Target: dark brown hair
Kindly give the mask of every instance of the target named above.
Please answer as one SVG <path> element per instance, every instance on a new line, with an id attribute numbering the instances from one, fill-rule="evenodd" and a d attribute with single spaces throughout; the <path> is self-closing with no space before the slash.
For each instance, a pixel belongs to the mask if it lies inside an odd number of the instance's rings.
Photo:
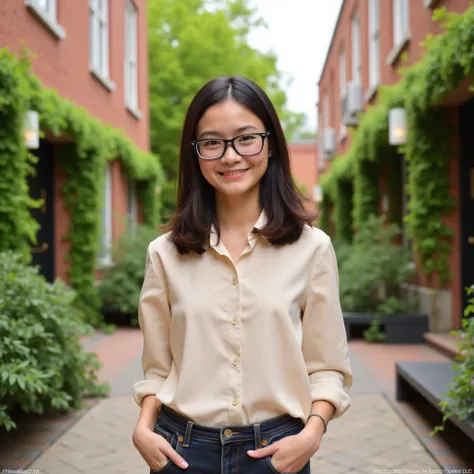
<path id="1" fill-rule="evenodd" d="M 200 170 L 197 154 L 191 144 L 196 137 L 196 129 L 200 120 L 208 108 L 229 98 L 233 98 L 252 112 L 261 120 L 270 133 L 269 144 L 272 154 L 268 161 L 268 167 L 260 182 L 260 203 L 268 218 L 268 223 L 261 229 L 252 231 L 262 235 L 274 245 L 283 245 L 293 243 L 301 236 L 305 223 L 311 225 L 318 214 L 305 209 L 303 202 L 308 200 L 298 189 L 293 181 L 288 148 L 278 116 L 267 94 L 255 83 L 244 77 L 220 77 L 209 82 L 200 89 L 190 104 L 184 123 L 181 140 L 177 210 L 163 230 L 170 231 L 170 239 L 175 245 L 180 254 L 186 254 L 193 251 L 202 254 L 207 246 L 212 225 L 214 225 L 219 239 L 220 233 L 216 213 L 215 190 L 205 179 Z"/>

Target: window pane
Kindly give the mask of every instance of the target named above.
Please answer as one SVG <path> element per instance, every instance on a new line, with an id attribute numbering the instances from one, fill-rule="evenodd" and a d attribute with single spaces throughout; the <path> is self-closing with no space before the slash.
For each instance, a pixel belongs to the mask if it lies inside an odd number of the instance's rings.
<path id="1" fill-rule="evenodd" d="M 90 54 L 90 61 L 94 69 L 98 69 L 97 51 L 98 47 L 98 38 L 97 23 L 95 14 L 91 6 L 90 10 L 89 25 L 90 46 L 89 44 Z"/>
<path id="2" fill-rule="evenodd" d="M 360 55 L 360 34 L 359 23 L 357 15 L 355 15 L 352 20 L 352 79 L 356 84 L 361 84 L 360 69 L 360 64 L 361 60 Z"/>
<path id="3" fill-rule="evenodd" d="M 126 52 L 125 63 L 125 82 L 126 80 L 125 94 L 127 105 L 136 108 L 138 107 L 138 97 L 137 86 L 138 88 L 137 74 L 137 12 L 135 7 L 132 2 L 128 1 L 125 13 L 126 39 L 125 37 L 126 44 L 125 47 Z"/>

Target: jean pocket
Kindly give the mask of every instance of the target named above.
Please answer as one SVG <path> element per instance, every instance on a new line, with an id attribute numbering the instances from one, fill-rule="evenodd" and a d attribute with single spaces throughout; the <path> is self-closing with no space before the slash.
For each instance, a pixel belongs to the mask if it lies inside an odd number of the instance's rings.
<path id="1" fill-rule="evenodd" d="M 178 433 L 173 430 L 168 431 L 168 429 L 163 427 L 161 424 L 157 423 L 153 431 L 161 436 L 166 439 L 173 449 L 177 452 L 179 452 L 181 443 L 181 437 Z M 150 469 L 150 474 L 160 474 L 168 471 L 172 464 L 171 459 L 168 459 L 167 463 L 161 468 L 157 470 L 153 469 Z"/>
<path id="2" fill-rule="evenodd" d="M 303 429 L 303 425 L 297 425 L 283 431 L 274 433 L 268 437 L 264 438 L 267 445 L 270 445 L 285 438 L 286 437 L 296 435 Z M 273 463 L 272 456 L 268 456 L 265 458 L 270 469 L 272 474 L 300 474 L 306 473 L 306 466 L 300 471 L 296 472 L 282 471 L 278 470 Z"/>

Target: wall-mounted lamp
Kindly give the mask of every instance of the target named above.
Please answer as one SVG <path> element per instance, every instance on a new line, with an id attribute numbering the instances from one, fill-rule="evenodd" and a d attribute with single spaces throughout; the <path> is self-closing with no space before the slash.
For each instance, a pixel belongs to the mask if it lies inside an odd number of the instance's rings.
<path id="1" fill-rule="evenodd" d="M 38 112 L 29 110 L 31 111 L 26 112 L 24 120 L 24 136 L 25 144 L 28 149 L 39 149 L 39 116 Z"/>
<path id="2" fill-rule="evenodd" d="M 313 200 L 318 203 L 322 201 L 323 197 L 323 191 L 321 186 L 319 185 L 314 185 L 313 188 Z"/>
<path id="3" fill-rule="evenodd" d="M 389 145 L 402 145 L 406 143 L 407 131 L 407 125 L 406 110 L 403 108 L 394 108 L 389 110 Z"/>

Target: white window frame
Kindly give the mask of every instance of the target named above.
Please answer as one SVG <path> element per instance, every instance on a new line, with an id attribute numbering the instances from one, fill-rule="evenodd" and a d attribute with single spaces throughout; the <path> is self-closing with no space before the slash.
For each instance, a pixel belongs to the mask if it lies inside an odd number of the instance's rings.
<path id="1" fill-rule="evenodd" d="M 362 70 L 361 59 L 361 45 L 360 24 L 358 14 L 358 12 L 355 12 L 352 18 L 351 24 L 352 50 L 352 83 L 362 86 L 361 68 Z"/>
<path id="2" fill-rule="evenodd" d="M 110 81 L 109 60 L 109 0 L 89 0 L 89 41 L 90 71 L 110 90 L 115 90 L 115 85 Z"/>
<path id="3" fill-rule="evenodd" d="M 99 262 L 103 265 L 110 265 L 112 262 L 111 252 L 113 243 L 112 230 L 113 218 L 112 220 L 113 206 L 112 181 L 112 173 L 111 164 L 107 162 L 105 170 L 103 193 L 103 200 L 101 212 L 101 228 L 100 239 Z"/>
<path id="4" fill-rule="evenodd" d="M 54 35 L 57 39 L 66 39 L 66 34 L 64 28 L 58 24 L 57 17 L 57 0 L 25 0 L 25 5 Z"/>
<path id="5" fill-rule="evenodd" d="M 137 230 L 138 222 L 138 206 L 136 190 L 136 181 L 128 181 L 127 209 L 128 211 L 128 229 L 131 235 L 135 235 Z"/>
<path id="6" fill-rule="evenodd" d="M 138 119 L 142 116 L 139 111 L 138 88 L 138 9 L 132 0 L 127 0 L 125 11 L 125 47 L 124 70 L 124 81 L 125 103 L 127 107 Z"/>
<path id="7" fill-rule="evenodd" d="M 379 4 L 379 0 L 369 0 L 369 74 L 369 84 L 370 88 L 374 88 L 378 86 L 380 82 L 380 27 Z"/>
<path id="8" fill-rule="evenodd" d="M 340 98 L 340 102 L 342 105 L 342 100 L 347 90 L 346 60 L 345 51 L 343 47 L 339 53 L 339 84 Z M 347 128 L 343 121 L 342 113 L 341 112 L 340 127 L 340 138 L 347 136 Z M 342 107 L 339 108 L 342 110 Z"/>
<path id="9" fill-rule="evenodd" d="M 393 0 L 393 17 L 394 39 L 394 46 L 397 47 L 403 44 L 409 36 L 409 4 L 408 0 Z"/>
<path id="10" fill-rule="evenodd" d="M 55 0 L 33 0 L 31 3 L 35 5 L 35 6 L 43 11 L 51 20 L 56 22 L 57 20 L 57 1 Z"/>

